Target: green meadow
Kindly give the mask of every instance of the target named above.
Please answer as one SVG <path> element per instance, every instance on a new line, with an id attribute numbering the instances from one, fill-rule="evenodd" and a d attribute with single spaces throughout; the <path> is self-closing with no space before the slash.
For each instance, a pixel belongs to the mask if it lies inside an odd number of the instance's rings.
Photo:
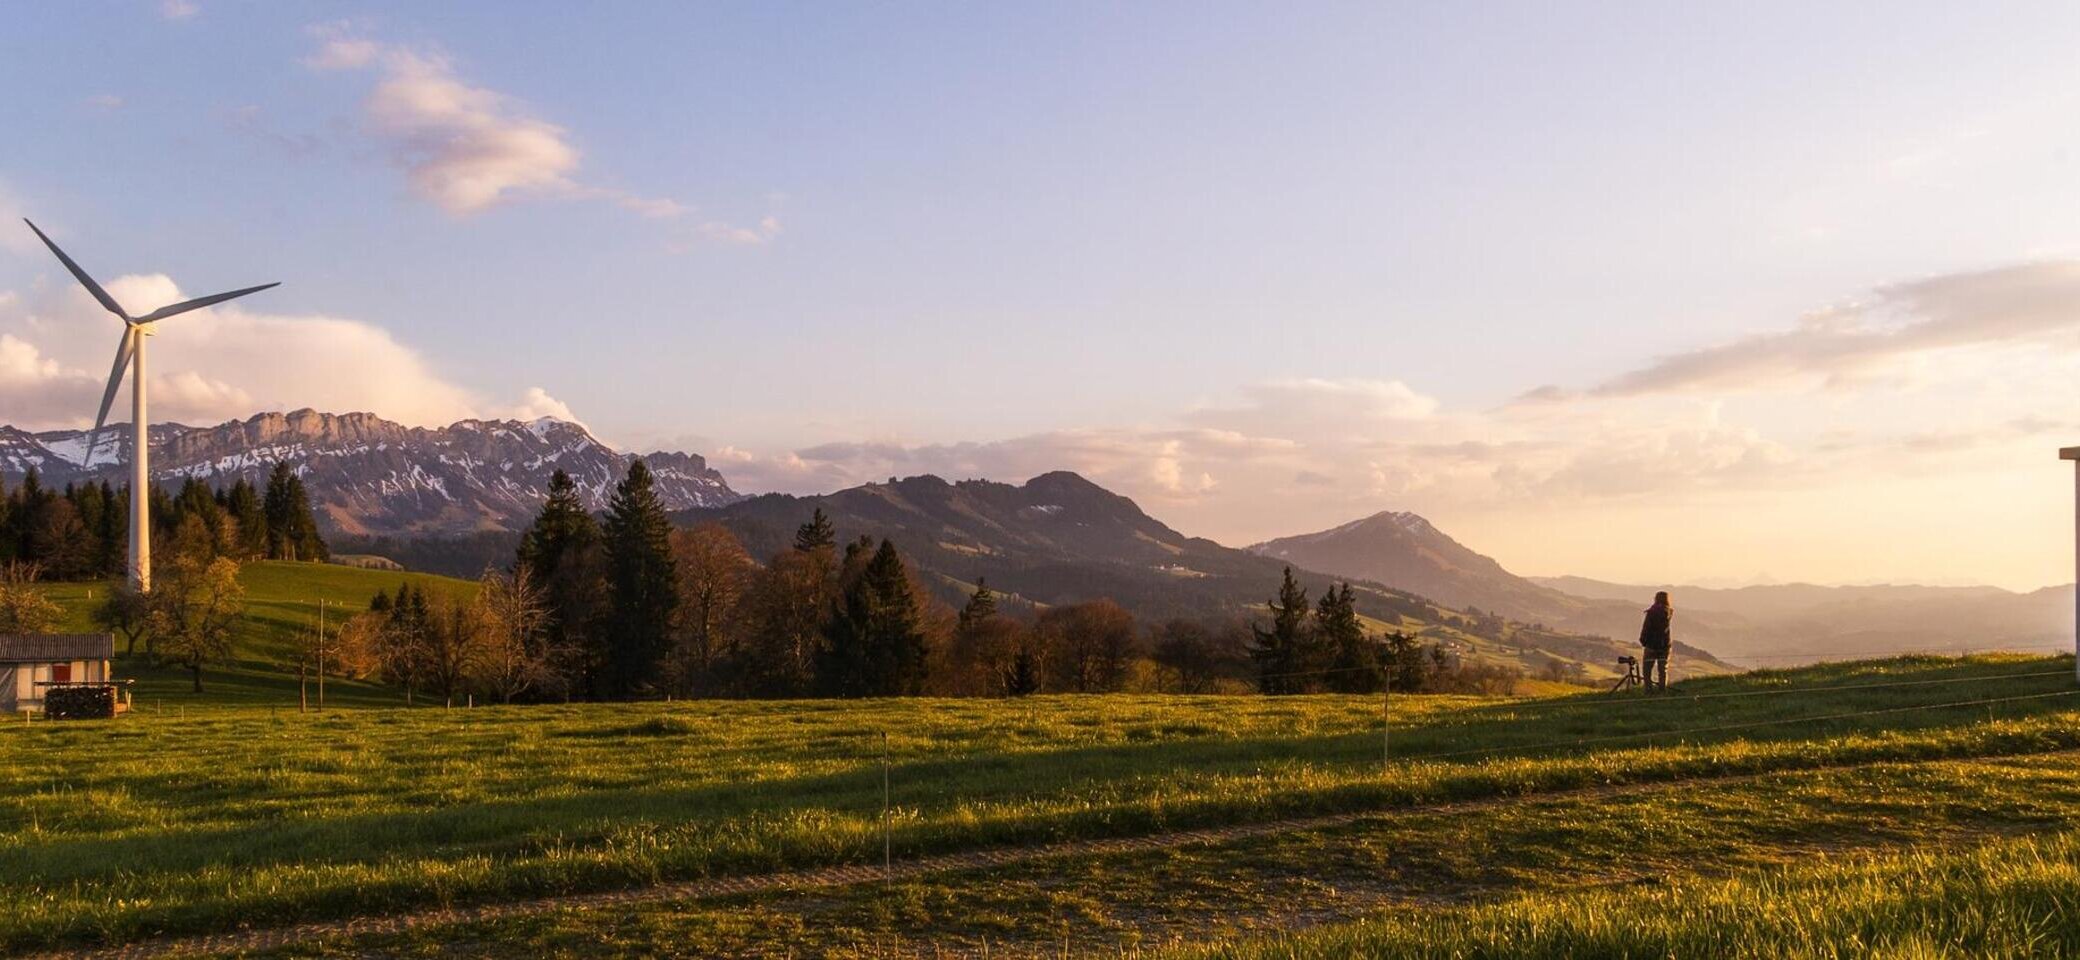
<path id="1" fill-rule="evenodd" d="M 332 709 L 312 714 L 242 702 L 143 711 L 109 722 L 7 724 L 0 743 L 0 949 L 90 944 L 647 885 L 655 881 L 880 861 L 884 769 L 892 801 L 886 836 L 895 856 L 1028 845 L 1073 838 L 1135 835 L 1331 812 L 1380 811 L 1383 832 L 1429 803 L 1491 803 L 1490 832 L 1508 830 L 1523 805 L 1616 786 L 1739 799 L 1746 817 L 1765 818 L 1797 789 L 1768 781 L 1890 764 L 1941 775 L 1889 788 L 1897 804 L 1882 822 L 1935 817 L 1969 834 L 1995 822 L 1943 784 L 1982 782 L 1968 765 L 2080 748 L 2080 711 L 2068 658 L 1901 658 L 1688 681 L 1668 697 L 1396 697 L 1384 732 L 1379 698 L 1125 695 L 984 700 L 651 703 L 513 707 Z M 981 876 L 921 897 L 943 908 L 874 909 L 821 950 L 777 921 L 713 943 L 713 950 L 755 952 L 760 931 L 811 952 L 843 953 L 876 936 L 960 937 L 963 919 L 1016 911 L 1016 904 L 959 907 L 999 881 Z M 540 937 L 589 956 L 625 952 L 582 911 L 567 924 L 493 930 L 493 943 Z M 1483 861 L 1563 889 L 1611 879 L 1581 862 L 1527 860 L 1515 847 Z M 1507 884 L 1467 883 L 1440 866 L 1427 896 L 1475 888 L 1473 899 L 1532 895 Z M 1639 832 L 1636 818 L 1586 805 L 1579 814 L 1615 844 Z M 1663 859 L 1664 872 L 1683 877 L 1744 862 L 1733 854 Z M 1276 866 L 1244 850 L 1233 863 L 1199 872 L 1206 882 Z M 1878 822 L 1851 815 L 1818 840 L 1772 837 L 1770 843 L 1822 843 Z M 1371 925 L 1320 935 L 1389 938 L 1402 928 Z M 1306 944 L 1237 942 L 1226 950 L 1308 950 Z M 1286 883 L 1327 860 L 1310 855 L 1288 864 Z M 2049 822 L 2080 812 L 2068 789 Z M 738 917 L 779 908 L 763 901 L 730 907 Z M 1683 830 L 1665 828 L 1654 846 L 1666 855 Z M 1103 909 L 1078 909 L 1098 937 Z M 2045 817 L 2015 813 L 2000 823 L 2038 825 Z M 692 906 L 659 917 L 716 916 Z M 1760 774 L 1737 791 L 1714 785 Z M 377 951 L 411 949 L 410 937 Z"/>
<path id="2" fill-rule="evenodd" d="M 243 565 L 239 576 L 247 595 L 246 617 L 237 629 L 232 659 L 204 669 L 204 694 L 194 694 L 187 671 L 153 665 L 144 658 L 125 656 L 126 639 L 118 634 L 116 676 L 133 679 L 132 699 L 144 711 L 182 710 L 191 705 L 260 704 L 294 707 L 298 702 L 295 637 L 316 627 L 322 600 L 331 625 L 342 616 L 364 611 L 377 591 L 394 592 L 407 581 L 416 589 L 457 597 L 470 595 L 477 587 L 473 582 L 427 574 L 379 571 L 339 565 L 260 560 Z M 92 610 L 111 588 L 109 583 L 53 583 L 43 589 L 65 611 L 65 619 L 54 629 L 65 632 L 103 632 L 92 620 Z M 386 706 L 403 702 L 402 692 L 375 685 L 330 679 L 327 683 L 327 705 Z"/>

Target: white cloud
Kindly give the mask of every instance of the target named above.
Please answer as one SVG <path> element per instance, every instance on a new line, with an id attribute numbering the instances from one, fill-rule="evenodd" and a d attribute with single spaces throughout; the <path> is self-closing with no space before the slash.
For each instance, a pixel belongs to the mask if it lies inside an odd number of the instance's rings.
<path id="1" fill-rule="evenodd" d="M 2080 346 L 2080 261 L 2054 261 L 1945 275 L 1882 287 L 1866 299 L 1812 313 L 1791 329 L 1757 334 L 1660 359 L 1595 387 L 1590 393 L 1602 396 L 1627 396 L 1684 391 L 1754 391 L 1803 382 L 1840 387 L 1880 378 L 1915 375 L 1934 361 L 1954 358 L 1962 352 L 2005 347 L 2050 347 L 2069 352 Z M 1529 400 L 1567 397 L 1567 392 L 1547 386 L 1526 396 Z"/>
<path id="2" fill-rule="evenodd" d="M 87 97 L 85 103 L 91 108 L 106 112 L 121 108 L 124 104 L 123 97 L 110 93 L 104 93 Z"/>
<path id="3" fill-rule="evenodd" d="M 503 93 L 462 80 L 445 56 L 357 36 L 350 25 L 334 23 L 312 28 L 321 45 L 304 63 L 315 70 L 376 70 L 379 78 L 362 106 L 366 132 L 386 144 L 416 194 L 454 215 L 471 215 L 525 196 L 547 196 L 599 200 L 648 218 L 675 219 L 689 212 L 678 201 L 583 183 L 576 178 L 582 156 L 564 128 L 534 116 L 521 102 Z"/>
<path id="4" fill-rule="evenodd" d="M 740 227 L 721 221 L 704 221 L 695 228 L 698 234 L 707 239 L 735 245 L 759 245 L 767 243 L 776 238 L 783 230 L 777 217 L 766 216 L 754 227 Z"/>
<path id="5" fill-rule="evenodd" d="M 696 209 L 677 200 L 603 185 L 579 178 L 582 154 L 567 129 L 536 116 L 515 97 L 463 80 L 445 55 L 364 37 L 352 23 L 334 22 L 310 27 L 320 46 L 302 62 L 318 71 L 373 71 L 378 79 L 362 105 L 362 130 L 385 146 L 392 161 L 402 168 L 413 193 L 452 215 L 468 216 L 527 197 L 603 202 L 646 219 L 682 222 L 672 246 L 680 249 L 694 241 L 743 246 L 765 245 L 782 234 L 782 222 L 771 213 L 749 227 L 721 219 L 693 219 Z M 290 146 L 302 147 L 309 138 L 268 135 Z M 237 117 L 233 123 L 249 127 L 253 118 Z M 777 194 L 768 200 L 778 204 L 785 196 Z"/>
<path id="6" fill-rule="evenodd" d="M 540 386 L 529 387 L 518 403 L 498 411 L 496 415 L 501 418 L 527 421 L 547 417 L 574 422 L 579 422 L 569 405 L 551 395 Z"/>
<path id="7" fill-rule="evenodd" d="M 521 194 L 572 192 L 580 155 L 561 128 L 528 115 L 520 105 L 501 93 L 462 82 L 444 59 L 396 47 L 381 47 L 364 40 L 340 38 L 328 41 L 311 63 L 325 69 L 356 69 L 378 64 L 382 75 L 364 104 L 364 119 L 370 132 L 390 145 L 394 160 L 404 167 L 414 192 L 452 214 L 475 214 Z"/>
<path id="8" fill-rule="evenodd" d="M 367 411 L 412 425 L 441 425 L 468 417 L 555 416 L 572 419 L 569 408 L 537 386 L 512 405 L 487 399 L 442 377 L 416 352 L 379 327 L 361 321 L 321 315 L 264 312 L 258 299 L 183 314 L 162 322 L 148 344 L 153 420 L 210 423 L 247 416 L 260 410 L 311 407 L 330 412 Z M 31 429 L 89 426 L 98 404 L 121 327 L 68 278 L 66 283 L 31 306 L 16 297 L 0 297 L 0 423 Z M 188 296 L 164 275 L 124 275 L 105 284 L 113 297 L 136 313 Z M 111 417 L 127 419 L 120 408 Z"/>
<path id="9" fill-rule="evenodd" d="M 200 6 L 192 0 L 161 0 L 159 10 L 162 17 L 169 20 L 179 20 L 193 17 L 201 12 Z"/>

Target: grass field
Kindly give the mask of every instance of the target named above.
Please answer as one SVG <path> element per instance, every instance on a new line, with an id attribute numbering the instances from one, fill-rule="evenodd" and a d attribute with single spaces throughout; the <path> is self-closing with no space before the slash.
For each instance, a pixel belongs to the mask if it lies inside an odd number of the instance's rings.
<path id="1" fill-rule="evenodd" d="M 1741 865 L 1743 844 L 1840 844 L 1844 837 L 1911 838 L 1898 824 L 1918 818 L 1967 837 L 2070 820 L 2080 803 L 2061 763 L 2016 774 L 2039 782 L 1997 816 L 1987 758 L 2080 748 L 2070 659 L 1985 657 L 1966 660 L 1912 658 L 1698 680 L 1659 700 L 1398 698 L 1393 705 L 1393 763 L 1383 766 L 1378 698 L 1046 697 L 1012 701 L 719 702 L 458 709 L 337 710 L 308 716 L 234 704 L 95 723 L 11 725 L 0 734 L 0 944 L 15 949 L 338 917 L 825 864 L 879 861 L 883 734 L 887 736 L 894 856 L 1161 831 L 1333 811 L 1406 810 L 1445 800 L 1496 802 L 1495 814 L 1404 881 L 1432 899 L 1469 888 L 1483 901 L 1539 880 L 1560 889 L 1611 881 L 1622 851 L 1590 862 L 1560 853 L 1620 847 L 1646 817 L 1583 799 L 1570 829 L 1604 833 L 1495 848 L 1529 802 L 1612 785 L 1673 790 L 1670 802 L 1735 804 L 1734 813 L 1667 826 L 1659 843 L 1724 843 L 1732 851 L 1701 860 L 1663 855 L 1660 867 L 1682 874 Z M 850 894 L 867 898 L 858 924 L 814 924 L 829 954 L 858 949 L 858 936 L 968 936 L 963 919 L 1006 915 L 1016 903 L 960 904 L 1001 881 L 925 884 Z M 1855 800 L 1876 791 L 1893 806 L 1829 818 L 1795 817 L 1769 836 L 1697 833 L 1694 822 L 1774 821 L 1805 778 L 1865 763 L 1897 764 L 1896 781 L 1837 783 L 1834 796 Z M 573 945 L 574 955 L 646 951 L 621 925 L 641 918 L 582 914 L 501 927 L 488 936 Z M 1242 850 L 1231 864 L 1185 873 L 1210 888 L 1257 870 L 1263 888 L 1335 886 L 1310 872 L 1336 863 L 1318 851 L 1290 859 Z M 757 935 L 788 938 L 779 919 L 724 934 L 733 920 L 781 909 L 764 901 L 654 912 L 661 931 L 707 916 L 718 951 L 749 951 Z M 1094 904 L 1068 911 L 1085 936 L 1144 937 L 1148 917 L 1189 916 L 1192 893 L 1164 886 L 1125 924 Z M 1752 773 L 1793 778 L 1781 786 L 1705 787 L 1713 779 Z M 1063 889 L 1127 896 L 1136 884 L 1096 881 Z M 1280 930 L 1296 921 L 1267 902 L 1253 909 Z M 1299 914 L 1308 924 L 1348 917 L 1327 907 Z M 1486 873 L 1451 858 L 1489 849 Z M 1035 937 L 1023 920 L 1002 920 L 999 932 Z M 1404 818 L 1386 817 L 1370 833 L 1391 837 Z M 377 952 L 434 943 L 405 938 Z M 842 895 L 816 910 L 849 910 Z"/>
<path id="2" fill-rule="evenodd" d="M 116 676 L 134 679 L 133 700 L 143 710 L 181 709 L 190 705 L 238 703 L 294 706 L 298 701 L 293 638 L 317 624 L 320 600 L 327 602 L 331 617 L 362 612 L 377 591 L 395 592 L 401 583 L 448 596 L 464 596 L 475 590 L 475 583 L 427 574 L 377 571 L 338 565 L 265 561 L 243 565 L 240 578 L 247 592 L 247 616 L 236 634 L 232 659 L 204 670 L 205 693 L 196 696 L 186 671 L 152 665 L 142 657 L 121 656 L 126 641 L 118 635 Z M 57 630 L 69 632 L 101 632 L 90 617 L 96 602 L 110 587 L 105 583 L 52 583 L 43 589 L 66 613 Z M 381 686 L 335 680 L 327 682 L 327 703 L 345 706 L 389 706 L 403 701 L 401 693 Z"/>

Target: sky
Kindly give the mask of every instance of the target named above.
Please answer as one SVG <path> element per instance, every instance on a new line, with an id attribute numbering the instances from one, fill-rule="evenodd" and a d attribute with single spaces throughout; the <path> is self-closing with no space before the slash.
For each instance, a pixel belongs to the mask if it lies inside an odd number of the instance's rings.
<path id="1" fill-rule="evenodd" d="M 1017 482 L 1054 468 L 1082 471 L 1181 531 L 1237 545 L 1327 527 L 1383 510 L 1413 510 L 1517 572 L 1642 582 L 1990 583 L 2024 590 L 2073 579 L 2071 475 L 2055 450 L 2080 442 L 2080 8 L 2070 4 L 1101 4 L 328 3 L 135 0 L 14 6 L 0 43 L 0 364 L 0 421 L 35 430 L 90 425 L 118 330 L 16 219 L 31 216 L 135 313 L 182 297 L 277 280 L 281 288 L 169 321 L 152 343 L 154 418 L 209 424 L 269 409 L 364 410 L 423 426 L 469 417 L 568 417 L 621 448 L 701 453 L 741 491 L 817 492 L 919 472 Z"/>

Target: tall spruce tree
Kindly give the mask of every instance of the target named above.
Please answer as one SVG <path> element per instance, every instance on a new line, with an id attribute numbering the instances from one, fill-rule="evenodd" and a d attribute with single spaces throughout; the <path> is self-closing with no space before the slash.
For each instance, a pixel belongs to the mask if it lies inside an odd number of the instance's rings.
<path id="1" fill-rule="evenodd" d="M 997 608 L 996 594 L 988 587 L 985 578 L 978 578 L 976 587 L 958 615 L 957 628 L 963 636 L 996 614 Z"/>
<path id="2" fill-rule="evenodd" d="M 329 551 L 317 529 L 306 487 L 295 469 L 284 461 L 276 463 L 270 475 L 263 498 L 263 510 L 268 531 L 268 556 L 273 559 L 323 561 L 329 557 Z"/>
<path id="3" fill-rule="evenodd" d="M 611 498 L 603 528 L 609 605 L 607 638 L 606 691 L 615 698 L 631 697 L 657 680 L 661 664 L 670 647 L 672 624 L 678 602 L 675 562 L 669 547 L 670 523 L 654 489 L 654 478 L 643 460 L 636 458 Z"/>
<path id="4" fill-rule="evenodd" d="M 814 509 L 811 520 L 798 527 L 793 544 L 795 550 L 805 552 L 823 548 L 835 548 L 836 539 L 834 527 L 821 507 Z"/>
<path id="5" fill-rule="evenodd" d="M 890 540 L 884 539 L 855 579 L 848 584 L 826 631 L 826 643 L 818 666 L 819 684 L 827 695 L 844 697 L 913 695 L 921 692 L 927 675 L 928 646 L 919 605 L 902 558 Z"/>
<path id="6" fill-rule="evenodd" d="M 127 486 L 119 491 L 114 490 L 107 481 L 102 481 L 103 495 L 108 505 L 102 515 L 97 533 L 101 554 L 99 565 L 105 576 L 116 576 L 125 572 L 127 568 L 129 490 Z"/>
<path id="7" fill-rule="evenodd" d="M 1344 693 L 1371 693 L 1380 691 L 1386 680 L 1378 645 L 1365 631 L 1355 609 L 1355 600 L 1351 584 L 1345 583 L 1338 589 L 1333 587 L 1325 592 L 1317 606 L 1316 631 L 1320 657 L 1326 666 L 1322 684 L 1332 691 Z"/>
<path id="8" fill-rule="evenodd" d="M 249 481 L 240 477 L 223 497 L 224 511 L 236 524 L 235 550 L 240 559 L 253 559 L 267 556 L 269 542 L 269 534 L 267 517 L 257 493 Z"/>
<path id="9" fill-rule="evenodd" d="M 596 698 L 607 696 L 604 671 L 607 660 L 605 633 L 606 589 L 601 531 L 597 520 L 586 510 L 572 478 L 559 468 L 549 480 L 547 500 L 529 529 L 524 533 L 516 556 L 515 571 L 542 591 L 545 610 L 544 636 L 547 648 L 557 652 L 562 662 L 557 665 L 585 695 Z"/>
<path id="10" fill-rule="evenodd" d="M 1253 644 L 1250 652 L 1258 668 L 1260 690 L 1267 695 L 1305 692 L 1310 678 L 1295 675 L 1309 670 L 1310 624 L 1310 609 L 1305 590 L 1294 579 L 1291 567 L 1286 567 L 1279 593 L 1267 605 L 1272 617 L 1272 627 L 1268 632 L 1252 624 Z"/>
<path id="11" fill-rule="evenodd" d="M 10 563 L 18 559 L 19 537 L 15 530 L 13 517 L 15 506 L 14 496 L 7 491 L 4 477 L 0 477 L 0 564 Z"/>

